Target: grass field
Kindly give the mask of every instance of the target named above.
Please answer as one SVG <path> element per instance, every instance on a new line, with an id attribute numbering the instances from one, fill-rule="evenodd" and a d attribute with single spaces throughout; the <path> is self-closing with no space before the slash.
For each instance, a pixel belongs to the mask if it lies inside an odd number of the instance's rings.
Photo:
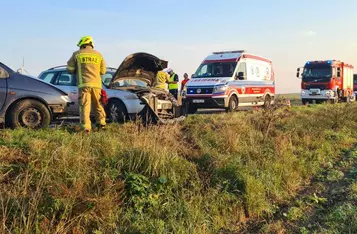
<path id="1" fill-rule="evenodd" d="M 220 233 L 357 233 L 357 147 L 357 104 L 285 107 L 268 110 L 257 110 L 226 114 L 189 116 L 183 123 L 145 128 L 136 123 L 110 126 L 106 132 L 95 132 L 90 135 L 72 132 L 71 127 L 38 131 L 22 129 L 0 131 L 0 233 Z"/>
<path id="2" fill-rule="evenodd" d="M 302 105 L 300 95 L 299 93 L 293 94 L 277 94 L 276 97 L 279 98 L 289 99 L 291 101 L 291 105 L 293 106 Z"/>

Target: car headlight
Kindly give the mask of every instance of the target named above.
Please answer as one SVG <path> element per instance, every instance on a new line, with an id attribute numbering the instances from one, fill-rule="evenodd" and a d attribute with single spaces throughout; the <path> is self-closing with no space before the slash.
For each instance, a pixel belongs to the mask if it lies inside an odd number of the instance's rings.
<path id="1" fill-rule="evenodd" d="M 72 101 L 70 99 L 69 96 L 66 95 L 62 95 L 61 98 L 62 100 L 68 103 Z"/>
<path id="2" fill-rule="evenodd" d="M 213 88 L 213 92 L 215 93 L 220 92 L 225 92 L 227 90 L 228 86 L 226 85 L 219 85 L 221 86 L 216 86 Z"/>
<path id="3" fill-rule="evenodd" d="M 301 93 L 302 96 L 306 95 L 306 92 L 302 90 Z"/>

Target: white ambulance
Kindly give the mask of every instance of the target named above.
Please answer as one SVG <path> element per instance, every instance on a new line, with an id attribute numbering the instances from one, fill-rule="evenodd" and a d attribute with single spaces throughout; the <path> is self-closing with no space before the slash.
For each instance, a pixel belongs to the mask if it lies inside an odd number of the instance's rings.
<path id="1" fill-rule="evenodd" d="M 267 107 L 273 102 L 275 94 L 275 88 L 274 73 L 271 60 L 265 58 L 247 53 L 243 50 L 235 51 L 215 52 L 204 60 L 190 80 L 186 85 L 183 96 L 183 99 L 187 106 L 189 113 L 195 113 L 200 108 L 216 108 L 225 109 L 230 112 L 238 109 L 238 107 L 244 107 L 263 106 Z"/>

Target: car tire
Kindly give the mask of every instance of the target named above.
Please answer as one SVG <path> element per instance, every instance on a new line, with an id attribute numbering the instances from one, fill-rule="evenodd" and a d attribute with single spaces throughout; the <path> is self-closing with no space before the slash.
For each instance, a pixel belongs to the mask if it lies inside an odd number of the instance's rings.
<path id="1" fill-rule="evenodd" d="M 107 110 L 107 116 L 109 120 L 109 122 L 116 123 L 124 123 L 128 118 L 127 119 L 128 115 L 125 105 L 119 100 L 112 100 L 108 103 Z"/>
<path id="2" fill-rule="evenodd" d="M 305 105 L 309 104 L 309 101 L 305 99 L 302 99 L 302 104 Z"/>
<path id="3" fill-rule="evenodd" d="M 46 106 L 42 103 L 38 101 L 34 100 L 22 100 L 17 103 L 11 108 L 7 114 L 6 119 L 6 125 L 11 128 L 19 128 L 21 127 L 34 129 L 47 128 L 50 124 L 51 120 L 51 116 L 50 112 Z"/>
<path id="4" fill-rule="evenodd" d="M 232 95 L 229 100 L 228 107 L 226 110 L 228 112 L 233 112 L 237 110 L 238 108 L 238 98 L 234 95 Z"/>

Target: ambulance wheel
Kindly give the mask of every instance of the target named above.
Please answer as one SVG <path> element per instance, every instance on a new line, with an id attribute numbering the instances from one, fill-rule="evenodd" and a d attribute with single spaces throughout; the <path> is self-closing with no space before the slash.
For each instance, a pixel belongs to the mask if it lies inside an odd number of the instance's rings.
<path id="1" fill-rule="evenodd" d="M 271 106 L 271 96 L 270 95 L 266 95 L 264 102 L 264 107 L 265 109 L 269 109 Z"/>
<path id="2" fill-rule="evenodd" d="M 339 100 L 339 98 L 334 98 L 336 99 L 331 99 L 330 102 L 332 104 L 337 104 Z"/>
<path id="3" fill-rule="evenodd" d="M 198 108 L 197 107 L 193 107 L 189 106 L 187 108 L 187 113 L 190 114 L 195 114 L 197 112 Z"/>
<path id="4" fill-rule="evenodd" d="M 233 112 L 237 110 L 238 108 L 238 99 L 234 94 L 229 100 L 228 108 L 225 110 L 228 112 Z"/>

